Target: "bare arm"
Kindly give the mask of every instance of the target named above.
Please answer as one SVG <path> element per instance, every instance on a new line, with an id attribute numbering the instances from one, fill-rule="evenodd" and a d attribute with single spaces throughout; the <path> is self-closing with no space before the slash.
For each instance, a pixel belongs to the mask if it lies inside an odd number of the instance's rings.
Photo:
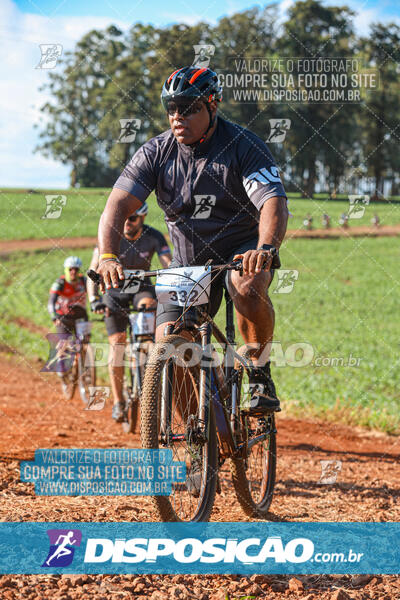
<path id="1" fill-rule="evenodd" d="M 274 246 L 279 249 L 285 235 L 287 227 L 288 215 L 287 203 L 286 198 L 278 196 L 268 199 L 263 205 L 260 213 L 259 232 L 259 247 L 266 243 Z"/>
<path id="2" fill-rule="evenodd" d="M 170 253 L 166 253 L 159 256 L 159 259 L 163 268 L 168 268 L 171 262 L 171 255 Z"/>
<path id="3" fill-rule="evenodd" d="M 98 290 L 98 286 L 93 280 L 88 277 L 87 280 L 87 290 L 89 301 L 90 302 L 99 297 Z M 99 252 L 97 246 L 93 252 L 92 259 L 90 264 L 89 269 L 96 271 L 98 267 L 99 263 Z"/>
<path id="4" fill-rule="evenodd" d="M 113 188 L 101 217 L 98 231 L 99 251 L 100 257 L 104 254 L 112 254 L 118 256 L 119 254 L 120 241 L 123 234 L 125 220 L 142 205 L 139 199 L 125 191 Z M 98 271 L 103 277 L 105 285 L 109 290 L 112 286 L 118 287 L 119 280 L 124 279 L 122 266 L 118 263 L 111 261 L 102 262 L 100 258 L 100 263 Z M 104 285 L 100 285 L 103 292 L 104 292 Z"/>
<path id="5" fill-rule="evenodd" d="M 108 199 L 100 220 L 98 232 L 99 248 L 100 255 L 106 253 L 111 253 L 118 256 L 119 250 L 120 240 L 123 234 L 124 223 L 127 218 L 140 207 L 142 203 L 134 196 L 125 191 L 113 188 Z"/>
<path id="6" fill-rule="evenodd" d="M 279 249 L 286 232 L 288 216 L 287 202 L 285 197 L 278 197 L 269 198 L 262 207 L 260 213 L 259 231 L 258 248 L 265 244 L 269 244 L 274 246 Z M 243 258 L 243 271 L 246 275 L 250 275 L 258 273 L 262 270 L 264 262 L 265 264 L 264 269 L 269 270 L 272 262 L 272 256 L 267 263 L 266 258 L 267 252 L 262 250 L 250 250 L 243 254 L 237 255 L 233 258 Z"/>

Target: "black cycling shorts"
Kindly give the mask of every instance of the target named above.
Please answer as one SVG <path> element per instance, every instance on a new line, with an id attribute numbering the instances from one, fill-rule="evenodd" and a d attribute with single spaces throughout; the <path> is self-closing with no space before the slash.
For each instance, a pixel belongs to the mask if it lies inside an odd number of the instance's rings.
<path id="1" fill-rule="evenodd" d="M 226 271 L 214 279 L 211 285 L 209 304 L 209 313 L 212 318 L 217 314 L 222 300 L 224 287 L 224 276 L 227 277 Z M 174 321 L 182 314 L 183 307 L 171 304 L 159 304 L 157 308 L 156 319 L 156 326 L 160 325 L 165 322 Z M 258 244 L 258 238 L 249 241 L 238 247 L 229 257 L 226 261 L 228 263 L 232 261 L 234 256 L 238 254 L 244 254 L 247 250 L 256 249 Z M 185 312 L 185 323 L 188 325 L 196 320 L 195 314 L 197 309 L 194 307 Z M 172 261 L 170 267 L 179 266 Z M 274 270 L 271 270 L 271 282 L 274 275 Z"/>
<path id="2" fill-rule="evenodd" d="M 77 319 L 83 319 L 88 322 L 88 316 L 86 311 L 83 307 L 75 305 L 70 310 L 68 314 L 62 315 L 57 313 L 57 318 L 61 321 L 60 325 L 56 325 L 56 332 L 62 334 L 67 333 L 71 334 L 75 333 L 75 324 Z"/>
<path id="3" fill-rule="evenodd" d="M 135 295 L 122 293 L 117 289 L 110 288 L 103 297 L 103 301 L 107 308 L 106 312 L 105 323 L 108 336 L 118 333 L 126 332 L 129 322 L 129 312 L 131 307 L 137 309 L 140 300 L 144 298 L 156 298 L 154 285 L 145 283 L 142 283 L 140 289 Z"/>

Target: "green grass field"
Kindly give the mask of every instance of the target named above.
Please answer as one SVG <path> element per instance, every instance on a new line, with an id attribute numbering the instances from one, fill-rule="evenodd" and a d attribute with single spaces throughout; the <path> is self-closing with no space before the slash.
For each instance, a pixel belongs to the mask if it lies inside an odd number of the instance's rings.
<path id="1" fill-rule="evenodd" d="M 299 276 L 290 294 L 273 293 L 278 281 L 273 282 L 271 296 L 275 306 L 277 322 L 275 340 L 281 344 L 274 347 L 274 360 L 280 357 L 279 366 L 273 367 L 274 378 L 285 410 L 292 414 L 317 416 L 381 429 L 388 432 L 400 432 L 398 377 L 399 361 L 400 320 L 398 316 L 398 300 L 399 294 L 398 269 L 400 249 L 396 238 L 372 238 L 317 240 L 290 240 L 284 244 L 281 251 L 283 268 L 298 270 Z M 69 251 L 53 250 L 49 252 L 15 253 L 2 260 L 0 267 L 0 347 L 9 344 L 25 355 L 28 360 L 38 357 L 45 360 L 47 355 L 47 342 L 44 336 L 29 332 L 14 321 L 21 316 L 51 331 L 50 322 L 46 311 L 47 295 L 50 284 L 62 271 L 62 262 Z M 290 357 L 291 346 L 296 343 L 308 344 L 311 354 L 308 366 L 289 366 L 300 356 Z M 97 342 L 106 342 L 105 331 L 103 323 L 95 323 L 93 340 Z M 79 251 L 86 269 L 90 260 L 91 250 Z M 218 324 L 222 327 L 224 315 L 222 308 L 217 317 Z M 350 360 L 359 362 L 359 366 L 346 366 Z M 100 369 L 100 377 L 106 377 L 106 367 Z"/>
<path id="2" fill-rule="evenodd" d="M 28 190 L 22 191 L 2 189 L 0 193 L 0 240 L 17 239 L 37 239 L 49 237 L 76 237 L 97 235 L 98 221 L 110 191 L 106 189 L 77 189 L 61 191 L 42 190 L 37 193 L 29 193 Z M 344 198 L 339 201 L 329 201 L 322 193 L 312 200 L 302 199 L 293 193 L 289 198 L 289 208 L 292 215 L 289 220 L 288 229 L 302 228 L 303 220 L 308 213 L 314 217 L 313 226 L 317 228 L 322 226 L 322 215 L 325 211 L 330 215 L 332 227 L 337 226 L 340 214 L 348 210 L 348 201 Z M 368 205 L 362 219 L 351 219 L 350 226 L 369 225 L 371 218 L 375 212 L 379 215 L 382 224 L 390 225 L 400 223 L 400 203 L 376 203 Z M 45 197 L 49 194 L 63 194 L 68 199 L 60 217 L 56 219 L 44 218 L 46 202 Z M 147 222 L 166 233 L 166 227 L 153 193 L 148 199 L 149 213 Z"/>

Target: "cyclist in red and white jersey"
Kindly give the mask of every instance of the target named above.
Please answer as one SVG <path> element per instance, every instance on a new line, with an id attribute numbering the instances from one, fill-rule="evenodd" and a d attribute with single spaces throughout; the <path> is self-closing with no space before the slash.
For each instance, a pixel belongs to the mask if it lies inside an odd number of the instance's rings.
<path id="1" fill-rule="evenodd" d="M 69 256 L 64 262 L 64 274 L 53 283 L 50 289 L 48 304 L 48 311 L 52 320 L 56 324 L 57 333 L 73 333 L 75 330 L 75 324 L 77 319 L 83 319 L 87 321 L 88 317 L 86 310 L 86 301 L 87 297 L 86 288 L 86 278 L 79 271 L 82 265 L 81 259 L 76 256 Z"/>

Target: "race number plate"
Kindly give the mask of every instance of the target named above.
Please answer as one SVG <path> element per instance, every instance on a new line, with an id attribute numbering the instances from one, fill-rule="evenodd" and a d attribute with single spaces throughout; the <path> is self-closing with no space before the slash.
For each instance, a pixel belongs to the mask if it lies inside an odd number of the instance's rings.
<path id="1" fill-rule="evenodd" d="M 131 324 L 132 330 L 135 335 L 143 335 L 145 334 L 150 335 L 154 333 L 155 329 L 155 312 L 140 312 L 138 313 L 133 313 L 129 314 L 129 319 Z"/>
<path id="2" fill-rule="evenodd" d="M 143 273 L 145 271 L 137 270 L 124 270 L 124 274 L 125 278 L 121 292 L 126 293 L 133 294 L 137 293 L 144 278 Z"/>
<path id="3" fill-rule="evenodd" d="M 162 271 L 157 275 L 155 290 L 159 302 L 182 306 L 206 304 L 209 300 L 209 296 L 211 279 L 211 266 L 206 269 L 203 266 L 194 266 L 190 267 L 179 267 Z"/>

